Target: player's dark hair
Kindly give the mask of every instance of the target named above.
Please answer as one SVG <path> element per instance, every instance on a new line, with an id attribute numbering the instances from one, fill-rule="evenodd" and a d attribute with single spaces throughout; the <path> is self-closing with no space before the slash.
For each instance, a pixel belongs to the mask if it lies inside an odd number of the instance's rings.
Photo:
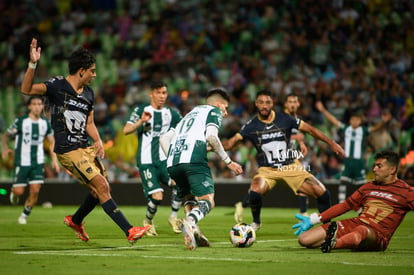
<path id="1" fill-rule="evenodd" d="M 286 94 L 284 102 L 287 102 L 288 98 L 293 97 L 297 97 L 299 100 L 299 96 L 298 95 L 294 93 L 291 93 L 287 95 Z"/>
<path id="2" fill-rule="evenodd" d="M 398 168 L 400 160 L 398 153 L 392 151 L 386 150 L 377 153 L 374 158 L 376 160 L 380 159 L 384 159 L 392 166 L 394 166 Z"/>
<path id="3" fill-rule="evenodd" d="M 26 103 L 26 106 L 29 106 L 32 102 L 33 100 L 38 99 L 42 101 L 43 104 L 44 102 L 43 97 L 39 95 L 33 95 L 31 96 L 30 96 Z"/>
<path id="4" fill-rule="evenodd" d="M 72 53 L 69 59 L 68 65 L 69 67 L 69 74 L 73 75 L 74 74 L 80 69 L 82 68 L 86 70 L 90 68 L 92 65 L 96 63 L 96 60 L 92 52 L 84 48 L 79 48 Z"/>
<path id="5" fill-rule="evenodd" d="M 272 94 L 270 90 L 264 89 L 262 89 L 258 91 L 256 95 L 256 100 L 259 96 L 263 95 L 271 97 Z"/>
<path id="6" fill-rule="evenodd" d="M 155 81 L 153 82 L 152 82 L 150 86 L 151 90 L 158 89 L 164 87 L 168 87 L 166 83 L 162 81 Z"/>
<path id="7" fill-rule="evenodd" d="M 230 102 L 230 97 L 227 92 L 225 88 L 221 87 L 216 87 L 209 90 L 206 97 L 207 99 L 214 95 L 218 95 L 222 97 L 222 98 L 228 102 Z"/>

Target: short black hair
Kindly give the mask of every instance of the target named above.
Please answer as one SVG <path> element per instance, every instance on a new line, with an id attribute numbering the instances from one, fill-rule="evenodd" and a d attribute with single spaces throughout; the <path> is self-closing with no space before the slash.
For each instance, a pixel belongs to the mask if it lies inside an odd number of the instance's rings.
<path id="1" fill-rule="evenodd" d="M 299 96 L 298 95 L 294 93 L 289 93 L 291 94 L 287 94 L 285 97 L 284 103 L 285 102 L 289 101 L 288 100 L 288 98 L 293 97 L 297 97 L 299 100 Z"/>
<path id="2" fill-rule="evenodd" d="M 218 95 L 222 97 L 222 98 L 228 102 L 230 102 L 230 97 L 227 92 L 225 88 L 221 87 L 215 87 L 209 90 L 208 91 L 206 98 L 208 98 L 212 96 L 217 94 Z"/>
<path id="3" fill-rule="evenodd" d="M 26 103 L 26 106 L 29 106 L 32 102 L 33 100 L 38 99 L 42 101 L 43 104 L 44 102 L 43 97 L 39 95 L 33 95 L 31 96 L 30 96 Z"/>
<path id="4" fill-rule="evenodd" d="M 72 53 L 69 59 L 68 65 L 69 67 L 69 74 L 73 75 L 74 74 L 80 69 L 82 68 L 86 70 L 90 68 L 92 65 L 96 63 L 96 61 L 95 57 L 92 52 L 84 48 L 79 48 Z"/>
<path id="5" fill-rule="evenodd" d="M 398 168 L 400 160 L 398 153 L 389 150 L 385 150 L 380 152 L 379 152 L 375 155 L 374 159 L 376 160 L 380 159 L 384 159 L 393 166 L 394 166 Z"/>
<path id="6" fill-rule="evenodd" d="M 264 89 L 262 89 L 258 91 L 256 95 L 256 100 L 259 96 L 263 95 L 271 97 L 272 94 L 270 90 Z"/>
<path id="7" fill-rule="evenodd" d="M 166 83 L 162 81 L 154 81 L 152 82 L 151 82 L 150 86 L 151 90 L 158 89 L 164 87 L 168 87 Z"/>

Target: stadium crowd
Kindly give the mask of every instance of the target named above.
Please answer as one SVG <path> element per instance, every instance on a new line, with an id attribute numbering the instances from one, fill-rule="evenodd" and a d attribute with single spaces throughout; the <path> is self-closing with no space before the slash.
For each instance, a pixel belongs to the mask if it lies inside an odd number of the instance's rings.
<path id="1" fill-rule="evenodd" d="M 382 112 L 391 112 L 393 118 L 385 128 L 370 135 L 366 157 L 366 167 L 372 166 L 374 153 L 389 148 L 399 153 L 402 158 L 401 178 L 414 181 L 414 105 L 413 101 L 414 75 L 414 2 L 409 0 L 363 0 L 359 1 L 335 0 L 292 1 L 288 0 L 223 1 L 213 0 L 150 0 L 39 1 L 33 0 L 11 1 L 1 0 L 0 49 L 2 59 L 0 66 L 1 117 L 0 129 L 3 133 L 7 124 L 23 110 L 24 100 L 20 95 L 19 88 L 27 63 L 27 44 L 35 36 L 44 56 L 38 67 L 36 77 L 44 82 L 45 76 L 65 74 L 65 57 L 77 47 L 82 46 L 94 51 L 97 59 L 97 76 L 92 85 L 96 95 L 95 114 L 96 123 L 105 142 L 110 180 L 124 180 L 138 176 L 135 161 L 136 137 L 122 135 L 122 128 L 132 108 L 138 104 L 147 101 L 150 81 L 158 79 L 168 83 L 169 99 L 168 104 L 177 108 L 183 116 L 204 97 L 208 89 L 214 86 L 224 86 L 231 94 L 230 118 L 225 118 L 221 138 L 231 137 L 254 113 L 254 96 L 259 89 L 266 88 L 273 92 L 276 107 L 282 108 L 285 96 L 292 93 L 297 94 L 301 99 L 300 117 L 323 131 L 338 142 L 342 142 L 341 132 L 331 126 L 315 107 L 315 101 L 321 100 L 328 110 L 342 121 L 348 121 L 351 113 L 359 111 L 364 113 L 366 126 L 379 122 Z M 310 165 L 312 173 L 322 180 L 338 178 L 343 163 L 323 144 L 310 139 L 306 141 L 310 152 L 303 161 Z M 249 143 L 231 151 L 232 158 L 244 165 L 245 175 L 239 177 L 249 178 L 255 171 L 254 150 Z M 215 177 L 232 178 L 233 174 L 212 153 L 210 161 Z M 10 177 L 10 160 L 2 160 L 2 177 Z"/>

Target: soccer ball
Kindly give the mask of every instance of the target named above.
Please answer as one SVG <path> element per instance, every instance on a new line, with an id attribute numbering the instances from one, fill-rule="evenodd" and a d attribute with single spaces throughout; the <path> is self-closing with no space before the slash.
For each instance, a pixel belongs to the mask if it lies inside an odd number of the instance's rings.
<path id="1" fill-rule="evenodd" d="M 251 226 L 245 223 L 238 223 L 231 228 L 230 233 L 230 241 L 234 247 L 236 247 L 243 248 L 252 246 L 256 239 L 256 235 L 255 232 Z"/>

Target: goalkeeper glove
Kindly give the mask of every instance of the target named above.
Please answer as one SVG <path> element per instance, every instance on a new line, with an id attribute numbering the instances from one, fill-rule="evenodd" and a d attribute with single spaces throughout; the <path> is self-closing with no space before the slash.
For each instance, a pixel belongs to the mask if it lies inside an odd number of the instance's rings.
<path id="1" fill-rule="evenodd" d="M 299 235 L 313 227 L 314 224 L 319 223 L 321 218 L 318 214 L 314 213 L 309 217 L 298 214 L 295 215 L 295 216 L 300 222 L 292 226 L 293 229 L 297 229 L 298 230 L 294 232 L 295 235 Z"/>

